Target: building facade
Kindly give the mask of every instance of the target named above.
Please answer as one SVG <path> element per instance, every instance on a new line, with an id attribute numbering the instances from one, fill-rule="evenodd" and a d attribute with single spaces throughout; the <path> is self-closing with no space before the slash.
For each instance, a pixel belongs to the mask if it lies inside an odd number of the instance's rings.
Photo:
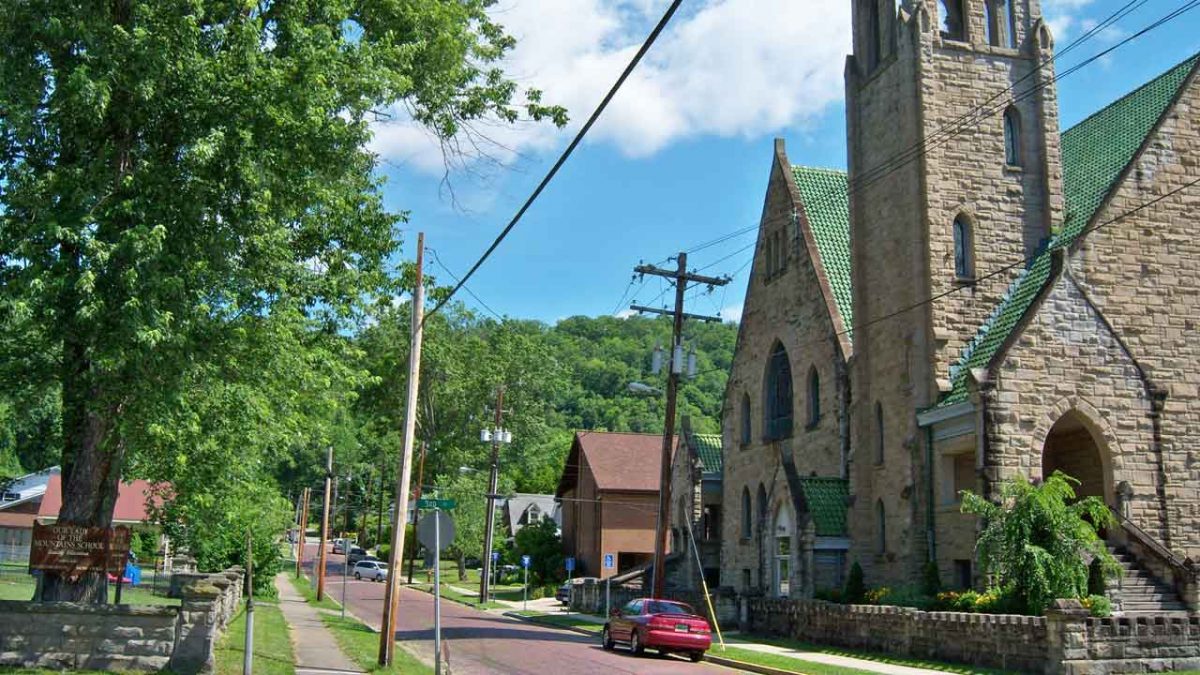
<path id="1" fill-rule="evenodd" d="M 669 587 L 692 591 L 701 591 L 701 578 L 712 590 L 720 586 L 720 565 L 723 509 L 722 479 L 723 473 L 723 452 L 721 436 L 716 434 L 700 434 L 692 431 L 689 419 L 685 416 L 682 421 L 671 466 L 670 550 L 674 553 L 667 561 L 667 583 Z"/>
<path id="2" fill-rule="evenodd" d="M 974 545 L 978 522 L 959 512 L 961 489 L 992 496 L 1001 480 L 1020 474 L 1039 479 L 1058 469 L 1080 479 L 1079 493 L 1100 496 L 1126 519 L 1109 537 L 1136 536 L 1164 559 L 1200 558 L 1200 354 L 1189 334 L 1200 320 L 1200 259 L 1193 255 L 1200 162 L 1197 57 L 1190 58 L 1060 134 L 1051 37 L 1037 0 L 857 0 L 853 11 L 854 51 L 846 63 L 848 172 L 792 166 L 777 141 L 753 270 L 723 413 L 726 447 L 724 579 L 743 591 L 804 597 L 826 586 L 816 561 L 807 568 L 805 548 L 822 537 L 804 534 L 820 509 L 805 504 L 803 478 L 845 479 L 843 563 L 860 562 L 871 584 L 914 582 L 933 560 L 946 586 L 980 584 Z M 791 584 L 780 585 L 780 561 L 787 558 Z"/>

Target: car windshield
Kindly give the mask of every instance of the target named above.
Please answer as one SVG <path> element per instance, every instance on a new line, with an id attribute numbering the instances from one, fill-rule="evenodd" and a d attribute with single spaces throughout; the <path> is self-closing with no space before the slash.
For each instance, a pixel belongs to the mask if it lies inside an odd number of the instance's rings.
<path id="1" fill-rule="evenodd" d="M 689 615 L 694 614 L 692 608 L 681 603 L 658 601 L 651 601 L 647 603 L 646 614 L 660 614 Z"/>

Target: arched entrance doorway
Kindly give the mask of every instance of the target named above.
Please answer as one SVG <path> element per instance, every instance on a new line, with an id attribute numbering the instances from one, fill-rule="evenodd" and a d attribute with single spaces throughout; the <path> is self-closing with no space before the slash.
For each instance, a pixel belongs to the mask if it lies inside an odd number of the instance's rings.
<path id="1" fill-rule="evenodd" d="M 772 531 L 772 552 L 773 590 L 775 595 L 782 598 L 789 597 L 792 565 L 791 560 L 792 547 L 793 543 L 792 537 L 793 527 L 790 511 L 785 504 L 778 509 Z"/>
<path id="2" fill-rule="evenodd" d="M 1112 503 L 1111 476 L 1107 464 L 1107 459 L 1089 425 L 1088 420 L 1076 411 L 1069 411 L 1055 423 L 1047 436 L 1042 453 L 1042 477 L 1049 477 L 1056 469 L 1080 482 L 1074 487 L 1077 497 L 1096 496 L 1108 503 Z"/>

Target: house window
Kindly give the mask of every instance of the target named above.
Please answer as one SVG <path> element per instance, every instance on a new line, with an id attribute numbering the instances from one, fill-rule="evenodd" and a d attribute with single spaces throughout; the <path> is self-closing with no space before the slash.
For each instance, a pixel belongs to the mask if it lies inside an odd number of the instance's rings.
<path id="1" fill-rule="evenodd" d="M 1020 140 L 1020 121 L 1016 108 L 1010 107 L 1005 111 L 1003 120 L 1004 128 L 1004 142 L 1006 165 L 1017 167 L 1021 165 Z"/>
<path id="2" fill-rule="evenodd" d="M 953 228 L 955 273 L 957 278 L 966 280 L 974 277 L 971 240 L 971 227 L 965 215 L 958 215 L 954 221 Z"/>
<path id="3" fill-rule="evenodd" d="M 885 555 L 887 548 L 886 526 L 885 509 L 882 500 L 877 500 L 876 507 L 877 550 L 879 555 Z"/>
<path id="4" fill-rule="evenodd" d="M 941 17 L 941 28 L 940 32 L 943 39 L 959 41 L 966 41 L 966 37 L 963 7 L 963 0 L 940 0 Z"/>
<path id="5" fill-rule="evenodd" d="M 876 444 L 876 463 L 881 466 L 884 462 L 884 418 L 881 404 L 877 402 L 875 408 Z"/>
<path id="6" fill-rule="evenodd" d="M 767 524 L 767 496 L 764 485 L 760 483 L 757 493 L 757 516 L 760 529 Z"/>
<path id="7" fill-rule="evenodd" d="M 786 351 L 780 343 L 776 343 L 769 357 L 767 369 L 765 400 L 765 440 L 773 440 L 790 437 L 792 432 L 792 379 L 789 360 Z"/>
<path id="8" fill-rule="evenodd" d="M 879 64 L 881 56 L 881 30 L 878 0 L 866 0 L 868 19 L 868 40 L 866 58 L 868 72 L 874 71 Z"/>
<path id="9" fill-rule="evenodd" d="M 747 592 L 752 589 L 752 579 L 751 570 L 748 568 L 743 568 L 742 573 L 742 589 Z"/>
<path id="10" fill-rule="evenodd" d="M 814 427 L 818 424 L 820 417 L 820 382 L 818 372 L 814 366 L 810 368 L 808 380 L 808 428 Z"/>
<path id="11" fill-rule="evenodd" d="M 942 503 L 947 505 L 959 503 L 961 499 L 961 491 L 966 490 L 974 490 L 976 486 L 976 472 L 974 452 L 968 452 L 942 456 L 941 460 L 942 474 L 941 485 Z"/>
<path id="12" fill-rule="evenodd" d="M 535 524 L 540 521 L 541 514 L 539 509 L 535 505 L 529 509 L 527 516 L 527 524 Z"/>
<path id="13" fill-rule="evenodd" d="M 744 392 L 741 402 L 740 420 L 741 426 L 741 431 L 740 435 L 742 444 L 746 445 L 750 443 L 752 438 L 752 423 L 750 397 Z"/>
<path id="14" fill-rule="evenodd" d="M 741 515 L 742 517 L 741 528 L 741 535 L 743 539 L 749 539 L 752 535 L 752 512 L 751 499 L 748 487 L 743 487 Z"/>

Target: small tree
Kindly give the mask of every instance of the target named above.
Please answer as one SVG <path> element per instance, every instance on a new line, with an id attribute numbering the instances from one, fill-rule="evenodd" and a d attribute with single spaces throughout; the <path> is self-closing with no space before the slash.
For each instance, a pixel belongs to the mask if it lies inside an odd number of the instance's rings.
<path id="1" fill-rule="evenodd" d="M 515 553 L 518 558 L 522 555 L 531 555 L 531 563 L 529 571 L 531 579 L 535 585 L 543 585 L 560 580 L 564 576 L 562 545 L 557 525 L 553 519 L 545 518 L 535 524 L 525 526 L 515 536 Z"/>
<path id="2" fill-rule="evenodd" d="M 865 597 L 866 590 L 863 571 L 859 563 L 855 561 L 852 566 L 845 587 L 843 597 L 845 602 L 851 604 L 857 604 L 862 603 Z"/>
<path id="3" fill-rule="evenodd" d="M 941 592 L 941 582 L 938 567 L 936 562 L 931 560 L 927 562 L 923 569 L 923 576 L 921 589 L 923 594 L 932 598 Z"/>
<path id="4" fill-rule="evenodd" d="M 994 577 L 998 585 L 1010 592 L 1021 609 L 1032 614 L 1040 614 L 1055 598 L 1077 598 L 1087 595 L 1089 559 L 1093 556 L 1100 559 L 1107 575 L 1114 575 L 1119 568 L 1097 533 L 1097 528 L 1112 524 L 1114 520 L 1106 505 L 1096 496 L 1077 499 L 1072 484 L 1078 485 L 1080 481 L 1056 471 L 1042 483 L 1035 485 L 1022 475 L 1002 483 L 997 504 L 969 491 L 963 491 L 962 511 L 983 517 L 985 524 L 976 544 L 985 570 Z"/>

